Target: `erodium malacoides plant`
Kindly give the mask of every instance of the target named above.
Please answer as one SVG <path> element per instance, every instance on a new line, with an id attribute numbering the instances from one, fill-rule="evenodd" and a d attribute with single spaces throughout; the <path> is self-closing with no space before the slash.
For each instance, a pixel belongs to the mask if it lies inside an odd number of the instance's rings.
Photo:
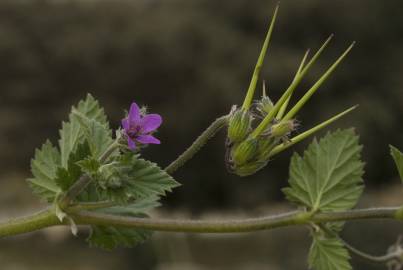
<path id="1" fill-rule="evenodd" d="M 33 192 L 49 204 L 48 208 L 29 216 L 14 219 L 0 223 L 0 237 L 16 235 L 58 225 L 69 225 L 73 234 L 78 234 L 77 225 L 87 225 L 92 229 L 88 239 L 89 245 L 109 249 L 121 246 L 131 247 L 148 239 L 154 231 L 164 231 L 206 233 L 237 233 L 271 229 L 287 226 L 303 225 L 307 227 L 313 240 L 309 253 L 309 268 L 321 270 L 351 270 L 350 253 L 378 263 L 382 263 L 390 269 L 403 269 L 403 247 L 399 240 L 382 256 L 373 256 L 353 248 L 340 236 L 345 222 L 360 219 L 391 219 L 403 221 L 403 206 L 362 209 L 353 209 L 364 189 L 363 179 L 364 165 L 360 158 L 362 148 L 353 129 L 338 130 L 328 134 L 319 140 L 314 139 L 302 156 L 296 153 L 291 158 L 289 176 L 289 187 L 282 189 L 286 199 L 299 207 L 294 211 L 272 216 L 242 220 L 174 220 L 149 217 L 147 213 L 159 205 L 159 198 L 180 185 L 171 175 L 198 152 L 204 144 L 222 128 L 227 127 L 225 164 L 229 172 L 243 177 L 250 176 L 268 166 L 276 166 L 275 161 L 270 162 L 271 158 L 317 132 L 353 110 L 354 106 L 308 129 L 303 128 L 303 121 L 296 121 L 297 114 L 334 71 L 352 49 L 353 43 L 324 72 L 299 100 L 293 101 L 293 93 L 328 45 L 332 37 L 331 35 L 310 58 L 308 51 L 304 54 L 292 80 L 279 99 L 274 102 L 267 94 L 264 88 L 261 98 L 254 100 L 260 72 L 270 41 L 278 11 L 278 6 L 275 11 L 244 100 L 240 106 L 234 104 L 229 110 L 229 114 L 218 118 L 197 138 L 193 144 L 168 166 L 163 169 L 156 164 L 142 158 L 142 152 L 149 145 L 156 147 L 165 140 L 154 134 L 163 122 L 161 115 L 151 113 L 132 102 L 118 129 L 113 132 L 99 103 L 90 95 L 73 107 L 67 121 L 62 123 L 58 145 L 48 141 L 36 151 L 31 163 L 32 178 L 27 180 Z M 391 154 L 403 179 L 403 154 L 391 145 Z M 301 132 L 294 134 L 297 127 Z M 294 104 L 289 110 L 289 104 Z"/>

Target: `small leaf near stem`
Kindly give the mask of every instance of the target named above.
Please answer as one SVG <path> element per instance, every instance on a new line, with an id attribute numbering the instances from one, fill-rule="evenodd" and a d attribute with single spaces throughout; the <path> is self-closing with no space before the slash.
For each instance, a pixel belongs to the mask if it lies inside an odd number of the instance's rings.
<path id="1" fill-rule="evenodd" d="M 314 140 L 307 149 L 302 157 L 295 153 L 292 158 L 290 166 L 290 187 L 282 189 L 288 200 L 304 207 L 313 212 L 322 211 L 329 211 L 348 210 L 355 206 L 363 190 L 362 179 L 364 165 L 360 158 L 362 147 L 358 142 L 358 136 L 350 129 L 348 130 L 339 130 L 333 133 L 329 133 L 318 142 Z"/>

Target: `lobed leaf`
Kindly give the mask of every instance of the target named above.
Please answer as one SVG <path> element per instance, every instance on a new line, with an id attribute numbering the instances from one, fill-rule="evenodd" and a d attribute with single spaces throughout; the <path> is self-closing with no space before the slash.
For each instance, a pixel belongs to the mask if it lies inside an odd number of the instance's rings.
<path id="1" fill-rule="evenodd" d="M 100 168 L 103 178 L 97 180 L 106 195 L 113 201 L 124 202 L 133 199 L 145 198 L 164 195 L 179 185 L 170 175 L 153 163 L 140 158 L 132 153 L 127 153 L 116 158 L 114 162 Z"/>
<path id="2" fill-rule="evenodd" d="M 59 191 L 60 193 L 60 189 L 57 185 L 54 180 L 56 178 L 57 170 L 60 165 L 60 154 L 57 148 L 53 146 L 50 141 L 46 141 L 46 142 L 41 148 L 35 151 L 35 157 L 31 161 L 31 171 L 34 177 L 27 180 L 34 193 L 44 200 L 48 202 L 52 202 Z"/>
<path id="3" fill-rule="evenodd" d="M 67 168 L 70 154 L 74 151 L 78 144 L 83 142 L 84 138 L 84 130 L 81 125 L 82 125 L 80 117 L 76 115 L 84 116 L 88 119 L 93 120 L 100 124 L 107 130 L 109 130 L 109 125 L 105 114 L 103 109 L 95 99 L 89 94 L 88 94 L 85 100 L 80 101 L 77 107 L 73 107 L 71 112 L 69 116 L 69 122 L 62 122 L 62 128 L 60 131 L 60 138 L 59 142 L 61 154 L 61 163 L 64 168 Z"/>
<path id="4" fill-rule="evenodd" d="M 151 237 L 152 231 L 141 229 L 136 229 L 112 226 L 92 226 L 90 235 L 87 240 L 91 246 L 98 247 L 109 250 L 113 249 L 119 246 L 132 247 L 145 241 Z M 125 206 L 119 206 L 97 210 L 97 212 L 121 216 L 144 217 L 144 218 L 148 216 L 144 212 L 159 206 L 158 197 L 149 197 L 151 198 L 144 199 L 132 204 Z"/>
<path id="5" fill-rule="evenodd" d="M 360 155 L 362 147 L 358 144 L 358 138 L 352 129 L 328 133 L 328 134 L 318 142 L 314 140 L 305 152 L 303 158 L 295 153 L 291 160 L 290 169 L 290 187 L 283 189 L 287 199 L 293 202 L 306 207 L 313 211 L 328 211 L 345 210 L 350 209 L 355 206 L 363 190 L 362 179 L 364 163 L 360 159 Z"/>
<path id="6" fill-rule="evenodd" d="M 87 141 L 79 144 L 78 145 L 74 152 L 71 152 L 68 161 L 67 168 L 61 167 L 57 168 L 57 173 L 55 181 L 58 186 L 64 191 L 69 189 L 79 178 L 83 173 L 83 171 L 78 163 L 83 160 L 87 158 L 90 154 L 90 149 L 89 145 Z"/>
<path id="7" fill-rule="evenodd" d="M 339 238 L 335 237 L 329 238 L 323 236 L 317 233 L 315 233 L 313 237 L 313 241 L 310 250 L 308 260 L 310 269 L 321 270 L 351 270 L 352 267 L 349 261 L 350 257 L 348 252 Z"/>

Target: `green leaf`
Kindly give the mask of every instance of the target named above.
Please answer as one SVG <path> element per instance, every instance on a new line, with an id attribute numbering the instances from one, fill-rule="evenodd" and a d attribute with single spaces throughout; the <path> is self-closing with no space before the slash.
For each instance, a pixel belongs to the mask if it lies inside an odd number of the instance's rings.
<path id="1" fill-rule="evenodd" d="M 283 189 L 287 199 L 293 202 L 306 207 L 314 211 L 320 210 L 325 211 L 347 210 L 355 206 L 363 190 L 362 179 L 364 163 L 360 160 L 360 155 L 362 148 L 358 143 L 358 138 L 352 129 L 327 133 L 327 135 L 318 142 L 314 140 L 305 152 L 303 158 L 295 153 L 291 160 L 290 169 L 290 187 Z"/>
<path id="2" fill-rule="evenodd" d="M 179 185 L 172 177 L 154 163 L 138 158 L 138 155 L 134 155 L 133 153 L 127 153 L 116 158 L 114 162 L 101 167 L 100 171 L 102 178 L 97 180 L 100 186 L 111 200 L 120 202 L 124 202 L 131 199 L 135 199 L 146 198 L 156 196 L 162 196 Z"/>
<path id="3" fill-rule="evenodd" d="M 68 160 L 70 156 L 71 152 L 75 151 L 78 144 L 83 142 L 84 138 L 84 130 L 81 125 L 80 118 L 76 115 L 81 115 L 89 119 L 97 122 L 104 126 L 105 128 L 109 129 L 109 125 L 105 114 L 103 108 L 101 108 L 98 102 L 89 94 L 88 94 L 85 100 L 79 102 L 78 106 L 72 108 L 72 112 L 69 116 L 69 122 L 62 122 L 62 128 L 60 131 L 60 138 L 59 142 L 61 154 L 61 163 L 64 168 L 67 168 L 68 164 Z"/>
<path id="4" fill-rule="evenodd" d="M 112 130 L 111 130 L 100 123 L 94 120 L 89 120 L 86 124 L 84 131 L 85 137 L 89 143 L 90 148 L 92 156 L 97 159 L 101 157 L 101 156 L 113 142 L 112 135 Z"/>
<path id="5" fill-rule="evenodd" d="M 59 167 L 57 171 L 55 181 L 60 188 L 64 191 L 69 189 L 79 178 L 83 173 L 81 168 L 78 163 L 80 161 L 87 158 L 90 154 L 90 149 L 86 140 L 84 143 L 80 143 L 77 147 L 74 152 L 71 152 L 68 161 L 67 169 L 63 167 Z"/>
<path id="6" fill-rule="evenodd" d="M 54 180 L 56 178 L 57 170 L 60 165 L 60 154 L 57 148 L 53 147 L 50 141 L 46 141 L 42 148 L 35 151 L 35 157 L 31 161 L 31 169 L 33 176 L 33 178 L 27 180 L 29 183 L 34 193 L 38 195 L 41 198 L 48 202 L 52 202 L 59 191 L 60 193 L 60 188 L 56 184 Z"/>
<path id="7" fill-rule="evenodd" d="M 97 174 L 99 169 L 101 165 L 99 161 L 99 160 L 90 157 L 77 162 L 83 172 L 88 174 L 89 175 L 93 176 Z"/>
<path id="8" fill-rule="evenodd" d="M 352 268 L 349 262 L 350 257 L 348 252 L 341 241 L 337 237 L 327 238 L 317 232 L 313 237 L 313 242 L 309 254 L 309 260 L 308 258 L 310 268 L 317 270 L 351 270 Z"/>
<path id="9" fill-rule="evenodd" d="M 152 232 L 147 230 L 112 226 L 92 226 L 91 234 L 87 240 L 91 246 L 98 247 L 109 250 L 113 249 L 119 246 L 132 247 L 145 241 L 151 237 Z M 158 197 L 151 197 L 126 206 L 118 206 L 105 209 L 101 209 L 96 211 L 108 214 L 123 216 L 140 217 L 147 217 L 147 215 L 143 213 L 155 207 L 159 206 Z"/>
<path id="10" fill-rule="evenodd" d="M 391 145 L 390 146 L 390 152 L 394 160 L 400 176 L 402 183 L 403 181 L 403 153 L 398 150 L 398 149 Z"/>

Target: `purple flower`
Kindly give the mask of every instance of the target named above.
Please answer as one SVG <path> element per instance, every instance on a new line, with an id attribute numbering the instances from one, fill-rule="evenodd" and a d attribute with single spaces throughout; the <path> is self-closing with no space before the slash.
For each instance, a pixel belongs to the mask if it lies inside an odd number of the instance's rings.
<path id="1" fill-rule="evenodd" d="M 128 141 L 128 147 L 132 150 L 134 150 L 138 144 L 160 144 L 159 140 L 151 135 L 162 123 L 162 119 L 160 115 L 156 114 L 142 114 L 137 104 L 134 101 L 131 105 L 129 113 L 127 118 L 122 119 L 122 125 L 123 129 Z"/>

